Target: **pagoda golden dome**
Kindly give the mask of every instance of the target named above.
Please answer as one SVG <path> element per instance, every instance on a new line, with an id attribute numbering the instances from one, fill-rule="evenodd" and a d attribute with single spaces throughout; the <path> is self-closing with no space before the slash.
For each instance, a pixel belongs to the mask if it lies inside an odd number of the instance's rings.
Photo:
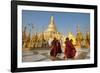
<path id="1" fill-rule="evenodd" d="M 50 21 L 50 22 L 46 31 L 47 32 L 57 32 L 57 31 L 54 20 L 54 16 L 51 16 Z"/>

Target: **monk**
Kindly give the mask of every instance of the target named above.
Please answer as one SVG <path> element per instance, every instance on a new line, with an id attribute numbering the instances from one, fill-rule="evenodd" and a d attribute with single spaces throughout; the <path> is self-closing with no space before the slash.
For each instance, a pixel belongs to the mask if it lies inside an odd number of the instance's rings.
<path id="1" fill-rule="evenodd" d="M 65 50 L 64 55 L 65 53 L 64 59 L 71 58 L 69 59 L 74 59 L 74 57 L 76 53 L 76 51 L 74 45 L 72 44 L 72 40 L 69 41 L 69 38 L 66 38 L 65 45 Z"/>
<path id="2" fill-rule="evenodd" d="M 73 41 L 71 38 L 70 42 L 71 48 L 71 57 L 74 59 L 76 52 L 76 50 L 73 44 L 72 45 Z"/>
<path id="3" fill-rule="evenodd" d="M 57 40 L 57 53 L 62 53 L 60 42 L 61 41 Z"/>
<path id="4" fill-rule="evenodd" d="M 51 43 L 51 48 L 50 55 L 52 60 L 56 60 L 57 52 L 57 39 L 55 37 L 54 39 Z"/>

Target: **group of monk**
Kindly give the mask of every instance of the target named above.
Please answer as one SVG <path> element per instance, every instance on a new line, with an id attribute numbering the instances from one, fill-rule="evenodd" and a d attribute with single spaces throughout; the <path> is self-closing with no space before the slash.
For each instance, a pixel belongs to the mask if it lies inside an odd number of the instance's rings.
<path id="1" fill-rule="evenodd" d="M 74 59 L 76 52 L 76 50 L 73 44 L 72 45 L 73 40 L 71 39 L 70 41 L 69 38 L 66 38 L 65 45 L 64 55 L 63 59 L 70 59 L 68 58 L 73 59 Z M 51 43 L 51 48 L 50 55 L 52 60 L 56 60 L 57 59 L 57 55 L 62 53 L 62 51 L 60 41 L 55 38 L 54 38 L 52 42 Z"/>

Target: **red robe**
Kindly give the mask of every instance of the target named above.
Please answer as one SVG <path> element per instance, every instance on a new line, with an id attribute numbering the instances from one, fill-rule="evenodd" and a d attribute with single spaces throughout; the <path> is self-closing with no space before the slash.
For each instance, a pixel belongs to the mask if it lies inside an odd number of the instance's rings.
<path id="1" fill-rule="evenodd" d="M 65 44 L 66 44 L 65 51 L 65 56 L 68 58 L 74 58 L 74 57 L 76 53 L 75 47 L 73 45 L 70 41 L 66 41 Z"/>
<path id="2" fill-rule="evenodd" d="M 57 53 L 62 53 L 61 46 L 59 41 L 57 41 Z"/>
<path id="3" fill-rule="evenodd" d="M 57 40 L 53 40 L 51 43 L 52 47 L 50 53 L 50 55 L 56 57 L 57 53 Z"/>

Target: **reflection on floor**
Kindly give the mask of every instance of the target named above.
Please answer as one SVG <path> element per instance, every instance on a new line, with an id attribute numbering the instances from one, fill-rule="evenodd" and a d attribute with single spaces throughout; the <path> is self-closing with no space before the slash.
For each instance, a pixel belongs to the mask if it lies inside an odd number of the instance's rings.
<path id="1" fill-rule="evenodd" d="M 50 54 L 50 50 L 45 49 L 39 50 L 41 49 L 34 49 L 36 50 L 27 51 L 23 51 L 22 54 L 22 62 L 33 62 L 46 61 L 51 61 L 50 56 L 49 52 Z M 90 57 L 90 50 L 86 48 L 82 49 L 77 49 L 77 54 L 76 52 L 75 60 L 85 59 L 89 59 Z M 63 54 L 58 54 L 57 56 L 57 60 L 63 60 L 64 54 L 62 53 Z M 67 60 L 68 60 L 68 59 L 67 58 Z"/>

